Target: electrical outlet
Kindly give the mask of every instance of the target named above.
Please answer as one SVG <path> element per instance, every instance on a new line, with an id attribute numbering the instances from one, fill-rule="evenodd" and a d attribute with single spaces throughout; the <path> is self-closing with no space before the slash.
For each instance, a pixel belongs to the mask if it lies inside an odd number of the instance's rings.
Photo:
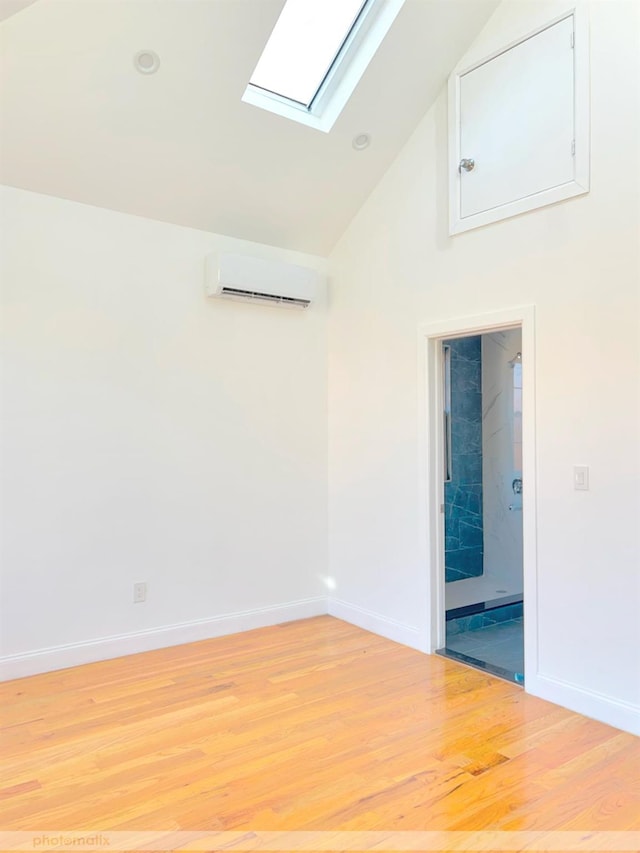
<path id="1" fill-rule="evenodd" d="M 135 583 L 133 589 L 133 603 L 142 603 L 146 601 L 147 591 L 147 585 L 145 581 L 140 583 Z"/>

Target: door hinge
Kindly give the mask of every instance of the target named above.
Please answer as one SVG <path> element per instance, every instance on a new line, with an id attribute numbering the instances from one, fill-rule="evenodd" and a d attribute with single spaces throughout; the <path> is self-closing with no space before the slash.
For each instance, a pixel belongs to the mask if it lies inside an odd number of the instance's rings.
<path id="1" fill-rule="evenodd" d="M 445 506 L 444 504 L 440 504 L 440 513 L 442 513 L 442 515 L 445 511 Z"/>
<path id="2" fill-rule="evenodd" d="M 571 152 L 572 156 L 575 156 L 575 139 L 573 139 L 571 145 Z"/>
<path id="3" fill-rule="evenodd" d="M 570 36 L 570 45 L 571 49 L 574 49 L 575 45 L 575 34 L 573 31 Z"/>

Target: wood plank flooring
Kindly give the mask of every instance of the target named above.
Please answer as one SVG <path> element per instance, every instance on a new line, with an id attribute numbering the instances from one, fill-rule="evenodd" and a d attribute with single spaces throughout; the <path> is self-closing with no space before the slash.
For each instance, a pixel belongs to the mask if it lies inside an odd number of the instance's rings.
<path id="1" fill-rule="evenodd" d="M 424 655 L 329 617 L 317 618 L 22 679 L 0 685 L 2 777 L 0 781 L 0 829 L 7 830 L 353 830 L 640 830 L 640 739 L 525 694 L 521 688 L 438 656 Z"/>

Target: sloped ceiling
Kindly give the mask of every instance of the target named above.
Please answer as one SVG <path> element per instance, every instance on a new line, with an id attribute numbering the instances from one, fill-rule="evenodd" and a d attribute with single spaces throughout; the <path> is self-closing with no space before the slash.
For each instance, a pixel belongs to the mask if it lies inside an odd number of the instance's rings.
<path id="1" fill-rule="evenodd" d="M 0 0 L 0 21 L 1 21 L 7 18 L 36 1 L 37 0 Z"/>
<path id="2" fill-rule="evenodd" d="M 2 66 L 0 180 L 9 185 L 155 219 L 322 255 L 327 255 L 440 90 L 449 73 L 497 5 L 497 0 L 408 0 L 340 118 L 328 135 L 244 104 L 240 98 L 283 4 L 283 0 L 6 0 L 0 0 Z M 157 51 L 162 63 L 156 75 L 141 75 L 133 67 L 133 55 L 142 48 Z M 363 131 L 372 134 L 372 145 L 362 153 L 352 149 L 352 138 Z"/>

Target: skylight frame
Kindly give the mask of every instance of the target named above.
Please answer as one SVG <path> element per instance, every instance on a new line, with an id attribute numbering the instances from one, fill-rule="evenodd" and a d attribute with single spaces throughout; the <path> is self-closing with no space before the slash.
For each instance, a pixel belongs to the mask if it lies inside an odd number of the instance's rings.
<path id="1" fill-rule="evenodd" d="M 253 87 L 290 100 L 306 109 L 310 109 L 332 67 L 341 55 L 353 32 L 371 4 L 372 0 L 286 0 L 283 8 L 249 81 Z"/>
<path id="2" fill-rule="evenodd" d="M 325 132 L 330 131 L 406 0 L 367 0 L 345 38 L 323 80 L 308 106 L 278 94 L 249 83 L 242 97 L 244 102 Z"/>

